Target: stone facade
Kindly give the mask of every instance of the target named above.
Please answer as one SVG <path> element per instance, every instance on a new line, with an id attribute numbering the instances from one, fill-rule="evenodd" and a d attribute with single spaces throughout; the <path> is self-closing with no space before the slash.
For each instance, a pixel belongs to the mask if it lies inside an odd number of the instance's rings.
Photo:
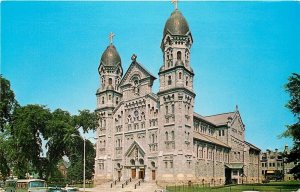
<path id="1" fill-rule="evenodd" d="M 232 112 L 225 113 L 209 116 L 201 116 L 194 111 L 194 105 L 195 95 L 193 85 L 194 72 L 190 63 L 190 49 L 193 43 L 192 35 L 187 22 L 180 11 L 176 9 L 167 21 L 164 30 L 161 45 L 161 49 L 163 53 L 163 63 L 158 74 L 160 83 L 159 92 L 156 94 L 152 92 L 153 81 L 157 78 L 137 61 L 137 57 L 133 55 L 131 64 L 124 75 L 120 57 L 114 45 L 110 44 L 102 55 L 98 70 L 100 75 L 101 85 L 96 94 L 97 98 L 97 112 L 100 118 L 97 133 L 95 168 L 95 183 L 97 184 L 118 179 L 123 180 L 130 178 L 136 179 L 155 180 L 162 183 L 180 183 L 192 182 L 204 184 L 208 183 L 218 185 L 233 182 L 239 183 L 246 182 L 259 182 L 259 159 L 260 149 L 245 141 L 245 126 L 242 121 L 238 108 Z"/>
<path id="2" fill-rule="evenodd" d="M 262 179 L 273 180 L 283 180 L 287 181 L 290 180 L 294 180 L 294 175 L 289 173 L 291 169 L 295 167 L 296 164 L 293 162 L 288 162 L 285 160 L 284 153 L 288 154 L 289 152 L 288 146 L 286 144 L 284 151 L 282 152 L 277 149 L 274 150 L 276 151 L 268 150 L 265 152 L 261 153 L 260 162 L 261 160 L 261 171 Z"/>

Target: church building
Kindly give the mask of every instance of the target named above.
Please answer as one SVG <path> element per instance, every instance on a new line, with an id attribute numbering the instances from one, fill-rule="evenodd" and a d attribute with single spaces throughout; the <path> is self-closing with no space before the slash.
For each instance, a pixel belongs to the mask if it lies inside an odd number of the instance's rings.
<path id="1" fill-rule="evenodd" d="M 159 82 L 159 93 L 153 93 L 152 86 L 157 77 L 137 61 L 137 55 L 132 56 L 132 62 L 126 72 L 123 71 L 121 59 L 115 45 L 111 42 L 102 55 L 98 70 L 100 75 L 101 87 L 96 91 L 97 103 L 96 111 L 99 115 L 99 126 L 96 133 L 97 140 L 96 145 L 95 171 L 94 180 L 95 184 L 100 184 L 108 181 L 134 179 L 143 179 L 147 181 L 156 181 L 162 183 L 192 183 L 222 185 L 226 183 L 250 183 L 259 182 L 260 174 L 260 149 L 245 140 L 245 127 L 237 106 L 234 111 L 208 116 L 202 116 L 194 111 L 195 95 L 193 82 L 195 73 L 190 62 L 191 54 L 190 50 L 193 44 L 193 37 L 187 21 L 177 6 L 165 23 L 160 47 L 163 53 L 163 64 L 158 72 Z"/>

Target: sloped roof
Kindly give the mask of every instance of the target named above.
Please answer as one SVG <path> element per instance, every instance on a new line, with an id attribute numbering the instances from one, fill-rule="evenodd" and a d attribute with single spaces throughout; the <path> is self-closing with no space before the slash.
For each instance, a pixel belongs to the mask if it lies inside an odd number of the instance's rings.
<path id="1" fill-rule="evenodd" d="M 203 121 L 204 121 L 213 125 L 216 126 L 213 122 L 209 121 L 203 116 L 195 112 L 193 113 L 194 117 L 195 117 L 202 120 Z"/>
<path id="2" fill-rule="evenodd" d="M 231 169 L 242 169 L 244 165 L 242 164 L 244 163 L 228 163 L 230 164 L 225 164 L 225 166 Z"/>
<path id="3" fill-rule="evenodd" d="M 154 80 L 157 78 L 150 72 L 141 64 L 135 61 L 133 61 L 130 65 L 125 74 L 121 80 L 120 85 L 124 84 L 123 83 L 128 77 L 133 67 L 136 66 L 145 74 L 148 76 L 149 76 Z"/>
<path id="4" fill-rule="evenodd" d="M 145 152 L 145 151 L 137 141 L 134 141 L 128 149 L 125 154 L 126 156 L 130 155 L 130 154 L 133 150 L 134 148 L 138 148 L 140 153 L 144 156 Z"/>
<path id="5" fill-rule="evenodd" d="M 251 148 L 256 150 L 261 151 L 261 149 L 250 143 L 246 141 L 243 142 Z"/>
<path id="6" fill-rule="evenodd" d="M 149 74 L 149 76 L 154 77 L 152 78 L 157 79 L 150 71 L 146 69 L 146 68 L 143 64 L 136 62 L 145 72 Z"/>
<path id="7" fill-rule="evenodd" d="M 196 132 L 194 132 L 194 138 L 201 140 L 205 142 L 211 143 L 214 144 L 228 148 L 230 148 L 230 146 L 225 143 L 224 143 L 216 138 L 206 135 Z"/>
<path id="8" fill-rule="evenodd" d="M 205 118 L 206 120 L 211 122 L 218 126 L 221 125 L 226 125 L 228 121 L 229 116 L 230 117 L 233 118 L 236 112 L 228 112 L 226 113 L 218 114 L 209 116 L 205 116 Z"/>

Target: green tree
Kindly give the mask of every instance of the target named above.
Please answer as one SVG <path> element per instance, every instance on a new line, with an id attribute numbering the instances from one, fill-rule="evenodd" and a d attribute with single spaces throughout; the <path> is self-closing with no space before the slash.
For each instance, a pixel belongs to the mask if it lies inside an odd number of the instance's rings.
<path id="1" fill-rule="evenodd" d="M 48 150 L 47 153 L 47 157 L 49 161 L 48 167 L 48 171 L 47 175 L 53 177 L 55 173 L 57 164 L 61 160 L 63 156 L 69 156 L 70 152 L 69 148 L 72 144 L 72 140 L 70 138 L 72 134 L 78 134 L 78 130 L 76 129 L 75 128 L 74 118 L 71 116 L 69 112 L 61 110 L 62 109 L 56 109 L 52 114 L 52 118 L 47 123 L 46 129 L 44 137 L 47 141 L 46 146 Z"/>
<path id="2" fill-rule="evenodd" d="M 86 179 L 91 180 L 93 176 L 94 170 L 94 165 L 96 154 L 96 152 L 93 144 L 90 140 L 86 140 Z"/>
<path id="3" fill-rule="evenodd" d="M 42 105 L 33 105 L 19 106 L 16 100 L 13 92 L 10 88 L 10 82 L 1 76 L 1 101 L 0 106 L 1 110 L 0 119 L 1 124 L 0 131 L 0 169 L 1 173 L 4 177 L 8 176 L 11 168 L 14 168 L 14 174 L 21 178 L 25 177 L 25 173 L 30 172 L 38 173 L 41 178 L 46 178 L 57 175 L 57 165 L 63 156 L 72 156 L 74 143 L 72 135 L 79 135 L 78 129 L 82 128 L 84 132 L 91 130 L 95 130 L 97 123 L 97 114 L 88 110 L 79 111 L 79 115 L 71 115 L 69 112 L 59 109 L 52 112 L 49 109 Z M 83 142 L 77 137 L 77 143 L 74 145 L 79 149 L 83 149 Z M 44 158 L 42 144 L 45 141 L 47 150 L 46 156 Z M 83 157 L 83 150 L 77 151 L 76 155 Z M 75 162 L 80 162 L 75 158 L 69 158 Z M 81 141 L 82 145 L 78 145 Z"/>
<path id="4" fill-rule="evenodd" d="M 32 171 L 38 172 L 40 177 L 42 177 L 42 171 L 45 163 L 42 157 L 43 152 L 42 145 L 42 137 L 46 130 L 47 123 L 51 117 L 51 113 L 49 109 L 45 108 L 45 106 L 37 105 L 27 105 L 16 109 L 13 118 L 12 126 L 13 132 L 12 136 L 14 149 L 13 151 L 15 158 L 15 166 L 13 166 L 19 170 L 17 172 L 19 177 L 24 177 L 25 173 Z M 28 167 L 23 167 L 24 163 Z"/>
<path id="5" fill-rule="evenodd" d="M 71 164 L 68 170 L 68 179 L 72 181 L 82 181 L 83 179 L 83 139 L 77 137 L 77 139 L 73 141 L 77 144 L 74 144 L 72 149 L 73 153 L 69 156 Z M 96 154 L 96 150 L 95 152 L 94 146 L 90 140 L 86 140 L 86 169 L 85 167 L 86 174 L 86 178 L 87 180 L 91 180 L 93 176 L 94 170 L 94 161 Z"/>
<path id="6" fill-rule="evenodd" d="M 294 73 L 289 77 L 288 82 L 285 86 L 286 91 L 290 94 L 290 99 L 286 106 L 292 113 L 294 115 L 295 119 L 295 123 L 290 125 L 287 125 L 287 129 L 283 135 L 287 137 L 291 137 L 293 140 L 293 147 L 289 154 L 287 154 L 288 160 L 290 162 L 300 162 L 300 75 L 296 73 Z M 300 165 L 299 163 L 296 167 L 291 170 L 291 174 L 292 173 L 296 176 L 300 176 Z"/>
<path id="7" fill-rule="evenodd" d="M 12 120 L 12 116 L 14 112 L 15 109 L 19 106 L 17 100 L 15 99 L 15 95 L 12 89 L 11 90 L 10 82 L 1 75 L 0 76 L 0 108 L 0 172 L 5 179 L 9 174 L 10 170 L 10 168 L 9 170 L 11 160 L 8 157 L 8 152 L 12 150 L 10 146 L 10 145 L 7 144 L 7 139 L 8 139 L 10 135 L 10 131 L 8 130 L 10 127 Z"/>
<path id="8" fill-rule="evenodd" d="M 0 132 L 3 132 L 6 125 L 11 122 L 12 118 L 12 115 L 15 109 L 18 105 L 18 103 L 16 99 L 15 100 L 15 95 L 13 91 L 10 86 L 10 82 L 6 79 L 0 75 L 1 92 L 0 97 Z"/>
<path id="9" fill-rule="evenodd" d="M 95 131 L 97 127 L 98 121 L 98 117 L 96 113 L 89 110 L 79 110 L 79 114 L 73 116 L 75 125 L 77 127 L 82 127 L 82 128 L 84 132 L 88 132 L 90 130 Z"/>
<path id="10" fill-rule="evenodd" d="M 9 168 L 9 159 L 7 159 L 7 151 L 9 151 L 5 149 L 7 149 L 6 136 L 6 134 L 5 133 L 1 133 L 0 136 L 0 172 L 4 179 L 8 176 L 9 176 L 10 169 Z"/>

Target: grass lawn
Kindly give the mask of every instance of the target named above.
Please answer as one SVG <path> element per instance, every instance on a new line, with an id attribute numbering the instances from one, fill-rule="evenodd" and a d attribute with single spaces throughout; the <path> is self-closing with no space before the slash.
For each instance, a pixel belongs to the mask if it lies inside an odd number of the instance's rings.
<path id="1" fill-rule="evenodd" d="M 274 182 L 266 184 L 251 184 L 227 186 L 218 187 L 214 187 L 208 188 L 210 187 L 197 186 L 193 186 L 189 187 L 185 185 L 186 186 L 173 186 L 167 187 L 168 191 L 171 192 L 215 192 L 213 191 L 220 192 L 237 192 L 248 191 L 273 192 L 286 192 L 297 191 L 300 187 L 300 181 L 294 181 L 290 182 Z"/>

